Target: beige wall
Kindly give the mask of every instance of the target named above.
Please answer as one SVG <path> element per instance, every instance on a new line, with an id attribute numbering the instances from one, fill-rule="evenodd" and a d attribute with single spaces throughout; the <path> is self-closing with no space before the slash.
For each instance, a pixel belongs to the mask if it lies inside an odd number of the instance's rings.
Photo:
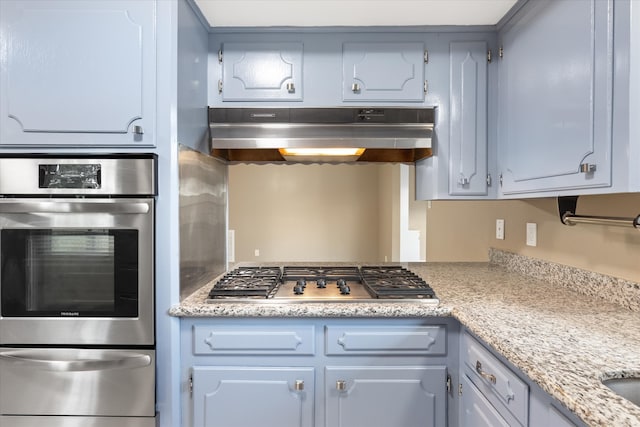
<path id="1" fill-rule="evenodd" d="M 301 261 L 390 262 L 399 259 L 401 242 L 400 217 L 400 164 L 305 165 L 283 164 L 239 164 L 229 166 L 229 228 L 235 231 L 235 262 Z M 409 206 L 405 208 L 410 229 L 420 229 L 423 242 L 426 229 L 426 202 L 415 201 L 414 170 L 410 168 Z M 421 257 L 425 257 L 426 243 L 422 242 Z M 253 254 L 257 248 L 261 254 L 257 257 Z"/>
<path id="2" fill-rule="evenodd" d="M 507 201 L 470 202 L 452 201 L 434 201 L 427 211 L 427 261 L 483 261 L 487 259 L 487 251 L 490 246 L 533 257 L 573 266 L 640 282 L 640 230 L 584 224 L 571 227 L 560 224 L 555 198 L 536 199 Z M 583 196 L 578 200 L 577 214 L 634 217 L 640 213 L 640 194 L 620 194 L 618 195 Z M 536 222 L 538 229 L 538 245 L 534 247 L 526 246 L 526 222 Z M 497 218 L 505 219 L 505 240 L 495 240 L 495 222 Z"/>
<path id="3" fill-rule="evenodd" d="M 371 164 L 355 165 L 302 165 L 290 164 L 250 165 L 241 164 L 229 166 L 229 228 L 235 230 L 235 260 L 260 262 L 279 261 L 346 261 L 379 262 L 380 219 L 379 214 L 379 189 L 380 165 Z M 260 250 L 260 257 L 254 257 L 254 249 Z"/>

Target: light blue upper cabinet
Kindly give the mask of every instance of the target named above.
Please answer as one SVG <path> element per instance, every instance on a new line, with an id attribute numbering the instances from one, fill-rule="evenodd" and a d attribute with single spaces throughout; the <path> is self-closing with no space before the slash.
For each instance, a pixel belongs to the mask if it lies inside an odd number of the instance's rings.
<path id="1" fill-rule="evenodd" d="M 454 195 L 488 195 L 487 140 L 487 42 L 479 41 L 477 42 L 451 42 L 450 47 L 450 112 L 449 133 L 450 155 L 449 194 Z"/>
<path id="2" fill-rule="evenodd" d="M 2 37 L 0 41 L 0 67 L 2 71 L 0 83 L 0 143 L 6 146 L 123 146 L 153 146 L 155 141 L 156 75 L 156 45 L 155 30 L 156 2 L 148 0 L 130 1 L 22 1 L 2 0 L 0 4 L 0 22 Z"/>
<path id="3" fill-rule="evenodd" d="M 286 43 L 224 43 L 219 55 L 219 61 L 222 65 L 222 78 L 218 83 L 218 89 L 223 101 L 303 101 L 303 68 L 303 43 L 288 42 Z"/>
<path id="4" fill-rule="evenodd" d="M 375 43 L 363 42 L 361 43 L 343 43 L 343 101 L 387 101 L 420 102 L 424 101 L 425 91 L 424 69 L 425 57 L 424 43 L 410 43 L 391 42 Z"/>
<path id="5" fill-rule="evenodd" d="M 436 43 L 430 43 L 428 71 L 429 89 L 428 96 L 436 105 L 436 123 L 433 141 L 433 156 L 416 162 L 416 200 L 453 200 L 490 199 L 496 197 L 495 181 L 495 125 L 491 125 L 495 119 L 496 101 L 495 92 L 497 77 L 495 55 L 495 48 L 490 55 L 490 47 L 495 45 L 495 33 L 462 34 L 440 35 Z"/>
<path id="6" fill-rule="evenodd" d="M 610 186 L 612 182 L 612 106 L 614 65 L 613 44 L 613 0 L 555 1 L 531 1 L 525 6 L 528 10 L 501 32 L 502 57 L 499 64 L 498 157 L 503 195 L 572 190 Z"/>

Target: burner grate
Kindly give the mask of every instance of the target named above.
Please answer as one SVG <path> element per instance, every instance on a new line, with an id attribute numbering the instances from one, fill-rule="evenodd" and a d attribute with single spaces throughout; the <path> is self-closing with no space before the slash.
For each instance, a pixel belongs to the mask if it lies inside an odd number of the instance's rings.
<path id="1" fill-rule="evenodd" d="M 266 298 L 270 298 L 276 290 L 282 275 L 279 267 L 240 267 L 228 273 L 216 283 L 209 293 L 209 298 L 214 299 L 234 298 L 241 297 Z"/>
<path id="2" fill-rule="evenodd" d="M 333 267 L 285 266 L 283 269 L 283 281 L 290 281 L 303 280 L 314 281 L 318 279 L 324 279 L 328 281 L 335 281 L 341 279 L 360 282 L 361 277 L 358 267 L 346 266 L 348 267 Z"/>
<path id="3" fill-rule="evenodd" d="M 363 266 L 361 268 L 363 283 L 369 290 L 371 294 L 377 298 L 407 298 L 430 299 L 435 298 L 435 292 L 427 283 L 414 273 L 400 266 Z"/>

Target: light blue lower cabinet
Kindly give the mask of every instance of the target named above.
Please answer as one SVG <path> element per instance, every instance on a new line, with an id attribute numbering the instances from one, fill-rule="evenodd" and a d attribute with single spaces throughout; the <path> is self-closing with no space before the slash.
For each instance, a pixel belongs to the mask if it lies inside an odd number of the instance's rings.
<path id="1" fill-rule="evenodd" d="M 560 403 L 512 366 L 488 346 L 467 332 L 462 332 L 460 343 L 460 382 L 458 391 L 460 427 L 571 427 L 584 426 L 585 424 L 567 410 L 562 408 Z"/>
<path id="2" fill-rule="evenodd" d="M 459 324 L 451 318 L 405 319 L 313 319 L 309 318 L 251 319 L 183 319 L 181 324 L 182 402 L 182 427 L 457 427 L 457 401 L 447 385 L 457 381 L 457 336 Z"/>
<path id="3" fill-rule="evenodd" d="M 461 410 L 460 421 L 460 427 L 511 427 L 489 402 L 481 392 L 473 384 L 466 375 L 461 375 L 461 381 L 462 391 L 460 403 Z"/>
<path id="4" fill-rule="evenodd" d="M 533 391 L 530 400 L 530 410 L 529 427 L 546 427 L 550 426 L 557 427 L 575 427 L 583 424 L 575 423 L 572 421 L 558 409 L 547 394 L 540 390 L 538 391 Z"/>
<path id="5" fill-rule="evenodd" d="M 262 426 L 295 427 L 313 426 L 314 406 L 314 368 L 309 368 L 201 366 L 195 366 L 192 373 L 193 417 L 193 427 L 217 426 L 232 427 L 257 427 Z"/>
<path id="6" fill-rule="evenodd" d="M 326 426 L 372 427 L 437 427 L 447 425 L 446 406 L 447 393 L 445 388 L 447 371 L 446 366 L 388 366 L 368 367 L 362 366 L 330 367 L 325 370 L 326 416 Z"/>

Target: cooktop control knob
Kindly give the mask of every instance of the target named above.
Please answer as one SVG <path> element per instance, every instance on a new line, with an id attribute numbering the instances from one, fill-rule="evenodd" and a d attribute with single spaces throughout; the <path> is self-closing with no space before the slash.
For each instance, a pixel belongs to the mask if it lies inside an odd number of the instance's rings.
<path id="1" fill-rule="evenodd" d="M 326 280 L 323 278 L 321 278 L 317 280 L 316 285 L 317 283 L 317 288 L 326 288 Z"/>
<path id="2" fill-rule="evenodd" d="M 298 283 L 293 287 L 294 294 L 299 295 L 303 294 L 304 292 L 304 286 L 303 286 Z"/>
<path id="3" fill-rule="evenodd" d="M 346 295 L 350 294 L 350 290 L 349 286 L 345 283 L 345 284 L 339 287 L 340 291 L 341 294 Z"/>
<path id="4" fill-rule="evenodd" d="M 305 279 L 300 279 L 298 280 L 297 280 L 296 284 L 304 289 L 305 288 L 307 284 Z"/>
<path id="5" fill-rule="evenodd" d="M 340 288 L 344 286 L 346 286 L 346 281 L 343 279 L 338 279 L 337 282 L 337 287 Z"/>

